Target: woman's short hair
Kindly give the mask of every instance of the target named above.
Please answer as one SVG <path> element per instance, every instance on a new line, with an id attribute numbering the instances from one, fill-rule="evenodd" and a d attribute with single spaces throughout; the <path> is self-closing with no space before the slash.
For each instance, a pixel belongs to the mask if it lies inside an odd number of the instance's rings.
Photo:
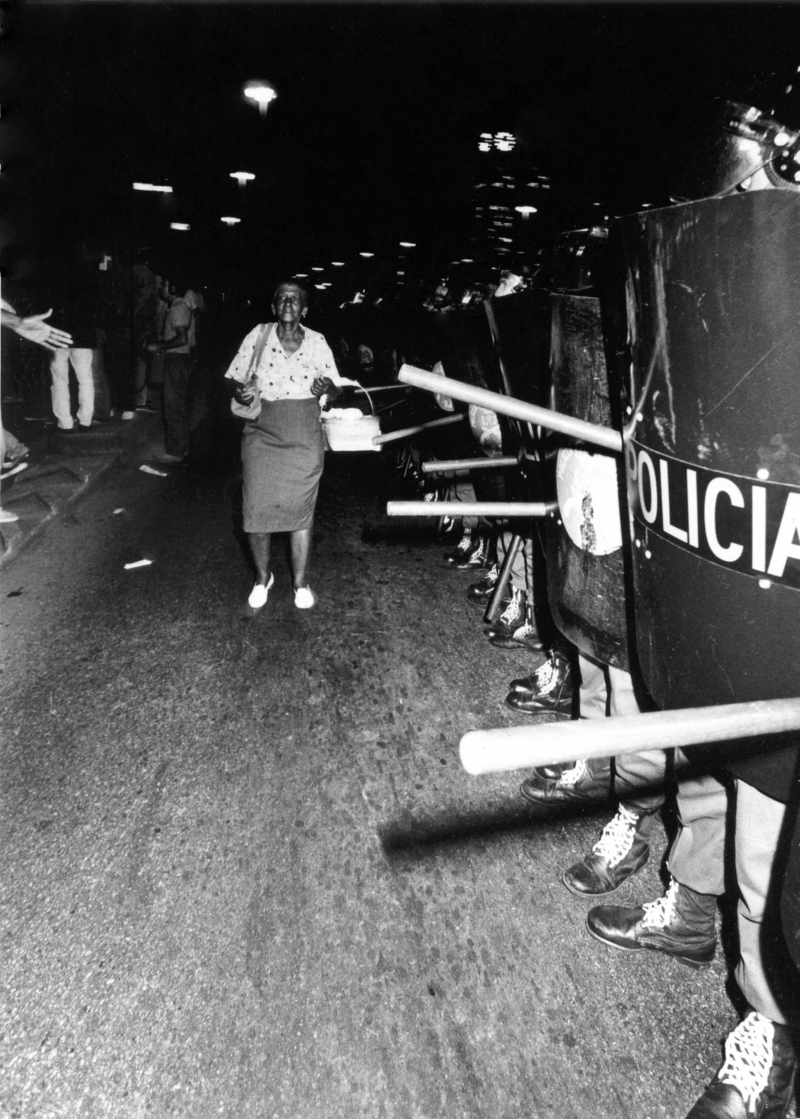
<path id="1" fill-rule="evenodd" d="M 304 304 L 307 307 L 309 303 L 309 294 L 307 289 L 301 284 L 295 280 L 289 279 L 278 284 L 273 294 L 271 302 L 274 304 L 281 289 L 285 287 L 292 287 L 298 290 L 302 296 Z"/>

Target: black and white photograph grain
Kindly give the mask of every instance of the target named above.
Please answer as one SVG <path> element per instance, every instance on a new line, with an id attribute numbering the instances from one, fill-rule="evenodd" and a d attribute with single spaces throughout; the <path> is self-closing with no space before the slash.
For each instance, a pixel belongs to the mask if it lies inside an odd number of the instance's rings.
<path id="1" fill-rule="evenodd" d="M 0 1119 L 799 1119 L 800 1049 L 800 0 L 0 0 Z"/>

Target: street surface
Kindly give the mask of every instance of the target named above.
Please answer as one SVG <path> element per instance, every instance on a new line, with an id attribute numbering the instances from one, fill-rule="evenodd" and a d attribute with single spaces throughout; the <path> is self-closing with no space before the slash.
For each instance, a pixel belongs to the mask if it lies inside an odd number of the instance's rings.
<path id="1" fill-rule="evenodd" d="M 4 1119 L 503 1119 L 681 1119 L 718 1066 L 721 1040 L 738 1018 L 725 993 L 726 966 L 721 952 L 709 972 L 694 972 L 654 953 L 631 957 L 599 945 L 583 929 L 588 907 L 559 884 L 562 871 L 589 849 L 610 813 L 539 823 L 517 791 L 522 774 L 474 779 L 461 770 L 456 747 L 465 730 L 527 721 L 502 705 L 509 679 L 532 671 L 532 654 L 491 649 L 464 591 L 475 576 L 446 569 L 432 523 L 389 520 L 386 499 L 407 496 L 384 454 L 327 456 L 310 577 L 319 605 L 307 613 L 294 609 L 283 544 L 274 547 L 276 583 L 265 611 L 248 623 L 239 616 L 252 581 L 239 530 L 239 476 L 226 455 L 212 455 L 193 467 L 161 467 L 167 478 L 139 471 L 146 454 L 120 468 L 2 572 L 2 875 L 0 889 L 0 1116 Z M 652 861 L 612 899 L 631 904 L 659 896 L 666 837 L 659 824 Z"/>

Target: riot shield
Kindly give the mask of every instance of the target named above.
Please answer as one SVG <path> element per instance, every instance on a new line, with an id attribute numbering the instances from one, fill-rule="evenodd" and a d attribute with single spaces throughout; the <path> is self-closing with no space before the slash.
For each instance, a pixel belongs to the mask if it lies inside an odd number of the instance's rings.
<path id="1" fill-rule="evenodd" d="M 629 667 L 622 528 L 620 517 L 619 463 L 616 456 L 575 447 L 560 447 L 555 470 L 559 513 L 547 520 L 548 597 L 555 622 L 564 635 L 587 656 L 627 671 Z M 554 294 L 551 298 L 551 370 L 555 410 L 596 424 L 612 425 L 599 299 L 588 295 Z"/>
<path id="2" fill-rule="evenodd" d="M 631 525 L 638 658 L 649 690 L 659 706 L 673 708 L 796 696 L 800 675 L 800 425 L 800 196 L 790 191 L 768 190 L 700 201 L 626 217 L 615 224 L 613 248 L 625 274 L 631 361 L 627 371 L 629 420 L 626 468 Z"/>

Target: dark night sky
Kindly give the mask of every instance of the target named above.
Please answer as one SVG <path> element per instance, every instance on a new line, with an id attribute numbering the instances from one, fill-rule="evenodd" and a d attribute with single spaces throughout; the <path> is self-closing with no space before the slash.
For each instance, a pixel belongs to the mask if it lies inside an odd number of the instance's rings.
<path id="1" fill-rule="evenodd" d="M 128 228 L 134 205 L 192 222 L 192 243 L 211 266 L 223 246 L 220 213 L 239 213 L 245 220 L 235 233 L 241 257 L 309 263 L 311 254 L 341 254 L 409 237 L 431 254 L 457 236 L 478 131 L 504 128 L 517 133 L 535 161 L 578 195 L 598 196 L 620 212 L 649 196 L 665 198 L 669 182 L 686 162 L 721 99 L 768 100 L 800 62 L 800 4 L 515 4 L 312 4 L 28 2 L 12 13 L 4 45 L 5 190 L 17 194 L 10 220 L 18 246 L 4 261 L 13 275 L 29 246 L 81 228 L 105 235 Z M 241 99 L 241 85 L 249 78 L 269 79 L 280 93 L 265 119 Z M 176 189 L 172 199 L 130 195 L 133 179 L 167 179 Z M 227 175 L 238 168 L 256 172 L 257 180 L 242 191 Z"/>

